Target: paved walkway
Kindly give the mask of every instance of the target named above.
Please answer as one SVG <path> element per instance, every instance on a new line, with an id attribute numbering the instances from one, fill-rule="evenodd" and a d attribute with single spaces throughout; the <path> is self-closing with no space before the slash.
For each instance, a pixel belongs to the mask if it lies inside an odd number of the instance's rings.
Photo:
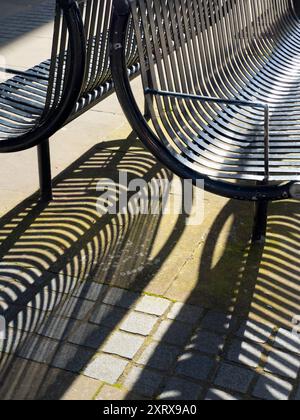
<path id="1" fill-rule="evenodd" d="M 199 226 L 188 226 L 184 216 L 129 216 L 121 215 L 100 217 L 96 210 L 98 196 L 96 184 L 108 178 L 118 181 L 119 170 L 126 170 L 131 178 L 139 176 L 149 181 L 156 177 L 173 178 L 140 144 L 130 131 L 114 95 L 57 134 L 51 142 L 55 180 L 55 201 L 43 207 L 35 193 L 37 187 L 36 150 L 8 156 L 0 156 L 0 309 L 9 324 L 8 339 L 1 343 L 0 364 L 0 399 L 220 399 L 300 399 L 299 371 L 300 365 L 300 341 L 291 333 L 293 317 L 300 315 L 299 264 L 300 213 L 297 201 L 271 205 L 266 247 L 250 246 L 252 214 L 249 204 L 233 202 L 205 194 L 205 221 Z M 24 67 L 21 52 L 30 45 L 40 46 L 25 58 L 28 62 L 45 58 L 44 44 L 50 39 L 51 24 L 41 20 L 36 27 L 3 42 L 0 51 L 11 65 Z M 6 26 L 14 16 L 5 0 L 7 11 Z M 139 81 L 135 81 L 135 90 L 139 91 Z M 17 13 L 29 13 L 23 7 Z"/>

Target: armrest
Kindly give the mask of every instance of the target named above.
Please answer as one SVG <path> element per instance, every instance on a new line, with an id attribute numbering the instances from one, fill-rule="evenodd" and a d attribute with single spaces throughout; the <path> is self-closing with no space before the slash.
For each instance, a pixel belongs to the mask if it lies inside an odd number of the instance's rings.
<path id="1" fill-rule="evenodd" d="M 80 94 L 85 72 L 86 56 L 86 47 L 85 34 L 83 22 L 79 7 L 76 0 L 56 0 L 57 5 L 61 9 L 68 33 L 69 50 L 68 65 L 71 70 L 66 73 L 66 78 L 63 93 L 58 105 L 52 113 L 48 113 L 38 120 L 34 128 L 27 133 L 20 136 L 12 137 L 1 141 L 0 146 L 0 152 L 5 153 L 15 152 L 27 149 L 36 146 L 44 140 L 50 137 L 64 125 L 71 113 L 75 105 Z"/>

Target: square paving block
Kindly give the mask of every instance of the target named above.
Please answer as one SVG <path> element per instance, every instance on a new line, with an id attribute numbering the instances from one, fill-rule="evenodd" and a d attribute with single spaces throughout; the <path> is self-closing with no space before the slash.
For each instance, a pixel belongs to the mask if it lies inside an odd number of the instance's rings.
<path id="1" fill-rule="evenodd" d="M 158 341 L 162 341 L 179 346 L 185 345 L 192 335 L 193 327 L 192 325 L 188 325 L 183 323 L 171 320 L 163 320 L 158 329 L 154 335 L 154 338 Z"/>
<path id="2" fill-rule="evenodd" d="M 117 288 L 111 287 L 110 286 L 104 297 L 103 298 L 103 303 L 105 303 L 109 305 L 120 307 L 124 309 L 129 309 L 135 306 L 139 298 L 139 294 L 129 291 Z"/>
<path id="3" fill-rule="evenodd" d="M 291 352 L 296 353 L 300 356 L 300 336 L 290 331 L 284 329 L 280 329 L 277 334 L 275 339 L 274 346 L 282 350 Z"/>
<path id="4" fill-rule="evenodd" d="M 199 380 L 207 380 L 212 369 L 214 365 L 214 361 L 207 357 L 206 356 L 187 352 L 179 358 L 178 363 L 176 369 L 176 374 L 181 375 L 188 377 Z"/>
<path id="5" fill-rule="evenodd" d="M 270 375 L 266 375 L 260 377 L 255 387 L 253 392 L 253 396 L 265 400 L 288 400 L 290 395 L 293 388 L 291 384 L 284 380 L 274 376 Z"/>
<path id="6" fill-rule="evenodd" d="M 265 371 L 283 376 L 288 378 L 295 379 L 298 377 L 300 366 L 300 357 L 292 354 L 277 350 L 272 350 L 269 355 L 267 361 L 265 368 Z"/>
<path id="7" fill-rule="evenodd" d="M 107 353 L 115 354 L 125 358 L 132 359 L 141 347 L 145 338 L 121 332 L 114 332 L 103 347 L 103 351 Z"/>
<path id="8" fill-rule="evenodd" d="M 58 340 L 62 340 L 66 338 L 66 337 L 70 332 L 72 328 L 74 325 L 75 321 L 70 319 L 65 319 L 60 317 L 50 316 L 46 321 L 38 330 L 37 333 L 46 337 Z"/>
<path id="9" fill-rule="evenodd" d="M 99 300 L 103 300 L 108 290 L 108 286 L 106 285 L 100 284 L 93 282 L 85 282 L 73 291 L 73 296 L 83 299 L 91 300 L 91 301 L 95 302 Z"/>
<path id="10" fill-rule="evenodd" d="M 210 388 L 205 398 L 205 400 L 210 401 L 236 401 L 240 399 L 230 392 L 223 391 L 219 389 L 215 388 Z"/>
<path id="11" fill-rule="evenodd" d="M 201 323 L 201 327 L 210 330 L 221 333 L 224 333 L 231 330 L 236 328 L 237 324 L 237 321 L 232 315 L 214 311 L 209 311 L 204 318 Z"/>
<path id="12" fill-rule="evenodd" d="M 122 359 L 109 355 L 102 354 L 98 356 L 93 360 L 90 363 L 84 371 L 84 375 L 110 384 L 116 384 L 118 380 L 123 373 L 128 363 L 126 360 Z"/>
<path id="13" fill-rule="evenodd" d="M 243 323 L 237 333 L 237 335 L 241 338 L 248 339 L 255 342 L 260 343 L 266 343 L 271 335 L 274 328 L 270 325 L 259 323 L 255 321 L 249 320 Z"/>
<path id="14" fill-rule="evenodd" d="M 135 393 L 151 398 L 156 395 L 163 380 L 163 376 L 153 371 L 143 368 L 133 367 L 126 378 L 124 382 L 124 386 L 129 390 Z"/>
<path id="15" fill-rule="evenodd" d="M 61 346 L 54 359 L 51 366 L 62 369 L 76 373 L 81 372 L 85 368 L 92 358 L 94 354 L 94 351 L 91 351 L 86 348 L 80 347 L 74 345 L 68 344 L 64 344 L 66 345 Z"/>
<path id="16" fill-rule="evenodd" d="M 111 331 L 107 328 L 93 324 L 85 323 L 78 323 L 74 325 L 74 329 L 71 335 L 68 340 L 71 343 L 76 344 L 82 346 L 90 347 L 94 349 L 100 349 L 103 345 L 105 341 L 110 335 Z"/>
<path id="17" fill-rule="evenodd" d="M 158 318 L 150 315 L 137 312 L 131 312 L 121 324 L 120 327 L 122 330 L 136 334 L 139 334 L 144 336 L 148 336 L 151 332 L 155 325 L 158 320 Z"/>
<path id="18" fill-rule="evenodd" d="M 140 299 L 136 306 L 136 310 L 142 312 L 154 315 L 161 316 L 163 315 L 170 306 L 171 302 L 165 299 L 157 297 L 149 296 L 145 296 Z"/>
<path id="19" fill-rule="evenodd" d="M 94 302 L 73 297 L 69 298 L 67 298 L 60 306 L 56 311 L 55 315 L 59 315 L 64 317 L 71 318 L 79 320 L 82 320 L 87 317 L 88 313 L 91 311 L 95 304 Z"/>
<path id="20" fill-rule="evenodd" d="M 204 331 L 199 331 L 194 334 L 190 342 L 185 349 L 189 350 L 193 350 L 197 351 L 211 354 L 216 355 L 223 350 L 225 340 L 224 336 L 212 332 Z"/>
<path id="21" fill-rule="evenodd" d="M 104 304 L 104 303 L 98 304 L 100 305 L 96 305 L 93 310 L 90 318 L 90 322 L 110 328 L 116 328 L 121 321 L 126 317 L 127 311 L 123 309 L 116 307 Z"/>
<path id="22" fill-rule="evenodd" d="M 176 361 L 177 357 L 179 356 L 180 350 L 176 347 L 171 346 L 156 342 L 152 342 L 144 351 L 140 357 L 137 362 L 140 364 L 150 367 L 158 369 L 163 371 L 168 370 L 173 366 Z"/>
<path id="23" fill-rule="evenodd" d="M 158 398 L 160 400 L 165 400 L 186 401 L 194 401 L 198 399 L 202 390 L 202 386 L 189 381 L 174 377 L 169 380 L 166 385 L 163 391 Z"/>
<path id="24" fill-rule="evenodd" d="M 229 390 L 238 392 L 242 393 L 246 393 L 255 374 L 250 370 L 246 369 L 233 365 L 222 363 L 218 371 L 214 384 L 221 387 Z"/>
<path id="25" fill-rule="evenodd" d="M 251 367 L 256 368 L 259 366 L 261 358 L 263 353 L 263 349 L 260 344 L 256 343 L 252 343 L 244 342 L 237 340 L 233 340 L 228 351 L 227 359 L 233 362 L 242 364 Z"/>
<path id="26" fill-rule="evenodd" d="M 58 343 L 56 341 L 47 339 L 40 336 L 32 335 L 28 335 L 25 340 L 25 341 L 20 344 L 17 351 L 17 355 L 25 359 L 31 360 L 36 362 L 49 364 L 53 358 L 56 351 L 58 347 Z"/>
<path id="27" fill-rule="evenodd" d="M 203 313 L 203 308 L 196 306 L 194 306 L 177 302 L 177 303 L 173 304 L 173 305 L 167 317 L 170 319 L 188 323 L 195 324 L 198 322 L 201 317 Z"/>

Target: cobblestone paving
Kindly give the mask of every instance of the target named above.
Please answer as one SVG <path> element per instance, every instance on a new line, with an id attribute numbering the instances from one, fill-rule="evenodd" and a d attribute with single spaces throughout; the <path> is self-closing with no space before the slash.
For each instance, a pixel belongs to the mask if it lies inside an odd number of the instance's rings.
<path id="1" fill-rule="evenodd" d="M 58 310 L 46 316 L 42 326 L 26 330 L 31 332 L 16 342 L 18 335 L 12 327 L 9 331 L 10 338 L 2 344 L 2 364 L 7 363 L 5 353 L 15 354 L 12 366 L 22 366 L 21 370 L 30 375 L 33 365 L 37 371 L 45 369 L 51 377 L 56 373 L 58 384 L 62 387 L 70 381 L 65 390 L 67 398 L 100 399 L 162 399 L 166 400 L 185 399 L 229 400 L 254 399 L 276 400 L 299 399 L 300 342 L 288 330 L 232 317 L 227 314 L 150 295 L 139 294 L 117 288 L 87 282 L 84 286 L 77 286 L 61 307 L 68 307 L 67 311 Z M 9 380 L 0 386 L 0 397 L 5 399 L 8 395 Z M 47 385 L 37 391 L 36 398 L 49 398 Z M 22 380 L 20 390 L 15 382 L 15 397 L 21 397 L 26 385 Z M 73 389 L 75 381 L 77 391 L 82 383 L 86 391 L 81 395 Z M 31 320 L 31 310 L 29 306 L 22 316 Z M 21 337 L 24 331 L 19 331 Z"/>

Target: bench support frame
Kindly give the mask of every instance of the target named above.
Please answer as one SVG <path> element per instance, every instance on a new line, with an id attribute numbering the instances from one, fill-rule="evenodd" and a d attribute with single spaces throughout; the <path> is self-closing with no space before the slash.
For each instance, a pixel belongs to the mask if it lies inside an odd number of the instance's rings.
<path id="1" fill-rule="evenodd" d="M 53 200 L 52 184 L 51 163 L 50 148 L 49 139 L 46 139 L 38 145 L 37 149 L 38 153 L 39 178 L 40 182 L 40 186 L 41 200 L 44 202 L 49 202 Z"/>

